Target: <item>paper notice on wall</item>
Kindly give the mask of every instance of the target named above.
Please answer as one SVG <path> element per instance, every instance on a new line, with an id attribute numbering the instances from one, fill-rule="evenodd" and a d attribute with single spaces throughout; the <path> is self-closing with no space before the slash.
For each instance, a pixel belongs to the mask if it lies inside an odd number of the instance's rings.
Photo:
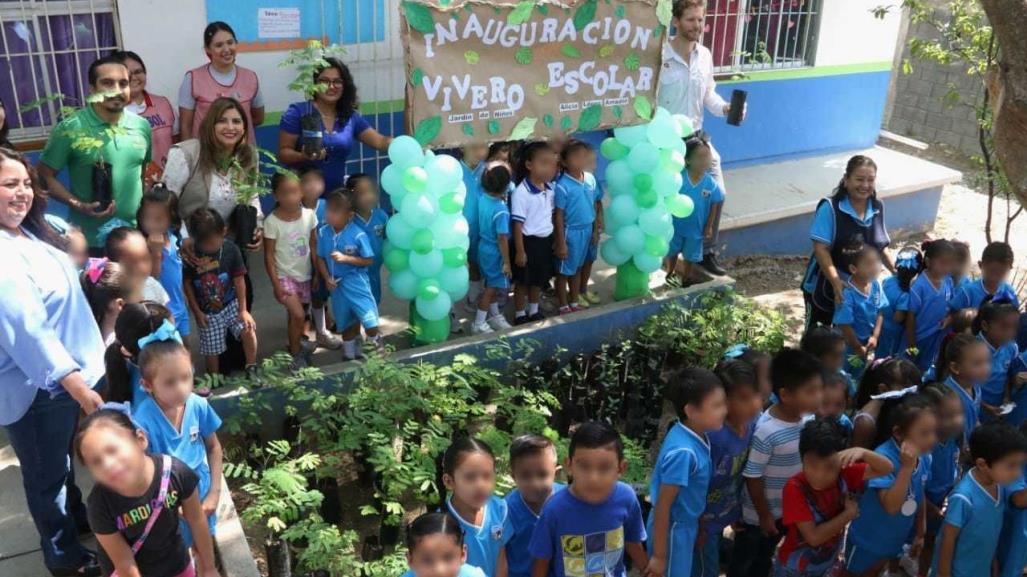
<path id="1" fill-rule="evenodd" d="M 301 37 L 301 13 L 300 8 L 258 8 L 258 38 L 263 39 L 284 39 Z"/>
<path id="2" fill-rule="evenodd" d="M 656 107 L 662 48 L 669 22 L 671 0 L 499 0 L 405 0 L 401 4 L 406 71 L 407 130 L 424 144 L 434 147 L 530 138 L 552 138 L 572 133 L 639 124 L 649 119 Z"/>

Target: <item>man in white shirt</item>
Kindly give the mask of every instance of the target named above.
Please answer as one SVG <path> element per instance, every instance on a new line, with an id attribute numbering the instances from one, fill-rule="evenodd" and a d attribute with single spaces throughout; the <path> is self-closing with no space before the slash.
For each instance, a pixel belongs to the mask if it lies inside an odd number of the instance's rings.
<path id="1" fill-rule="evenodd" d="M 699 42 L 704 29 L 705 0 L 674 0 L 672 22 L 678 33 L 663 46 L 663 61 L 659 91 L 659 104 L 673 114 L 682 114 L 690 118 L 695 131 L 702 129 L 704 109 L 717 116 L 726 116 L 730 111 L 730 104 L 717 94 L 713 71 L 713 62 L 711 52 Z M 708 242 L 701 266 L 713 275 L 722 275 L 727 272 L 718 264 L 715 253 L 720 222 L 719 215 L 713 227 L 713 238 Z M 726 194 L 721 168 L 720 154 L 711 146 L 713 157 L 711 173 L 718 184 Z"/>

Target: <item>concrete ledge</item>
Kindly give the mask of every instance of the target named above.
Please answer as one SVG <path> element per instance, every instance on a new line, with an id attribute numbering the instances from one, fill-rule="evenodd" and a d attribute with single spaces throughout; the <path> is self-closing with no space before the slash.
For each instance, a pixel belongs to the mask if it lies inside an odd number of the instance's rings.
<path id="1" fill-rule="evenodd" d="M 253 556 L 232 498 L 231 492 L 226 482 L 222 477 L 221 491 L 217 509 L 218 521 L 216 527 L 215 539 L 222 564 L 221 570 L 223 577 L 262 577 Z"/>

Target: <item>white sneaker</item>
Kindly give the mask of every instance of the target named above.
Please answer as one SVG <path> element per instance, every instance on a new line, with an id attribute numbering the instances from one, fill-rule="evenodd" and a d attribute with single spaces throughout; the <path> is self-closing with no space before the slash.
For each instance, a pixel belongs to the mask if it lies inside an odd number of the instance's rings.
<path id="1" fill-rule="evenodd" d="M 472 323 L 471 333 L 475 335 L 491 333 L 494 332 L 494 328 L 491 326 L 489 321 L 481 323 Z"/>
<path id="2" fill-rule="evenodd" d="M 338 337 L 327 332 L 321 332 L 316 335 L 316 342 L 318 347 L 330 350 L 339 350 L 342 346 L 342 340 Z"/>
<path id="3" fill-rule="evenodd" d="M 449 314 L 450 318 L 451 325 L 450 334 L 459 334 L 463 333 L 464 329 L 462 324 L 460 320 L 452 310 Z"/>
<path id="4" fill-rule="evenodd" d="M 919 564 L 918 560 L 912 558 L 908 555 L 904 554 L 900 559 L 899 564 L 901 569 L 907 574 L 913 576 L 919 575 Z"/>
<path id="5" fill-rule="evenodd" d="M 486 321 L 489 326 L 493 329 L 497 331 L 508 329 L 512 328 L 512 325 L 508 322 L 504 316 L 500 314 L 501 315 L 495 315 L 491 317 Z"/>

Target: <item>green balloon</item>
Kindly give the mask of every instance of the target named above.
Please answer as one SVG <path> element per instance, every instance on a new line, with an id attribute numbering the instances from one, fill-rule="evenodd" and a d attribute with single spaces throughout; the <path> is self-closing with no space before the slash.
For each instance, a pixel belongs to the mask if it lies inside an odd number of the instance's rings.
<path id="1" fill-rule="evenodd" d="M 462 211 L 462 202 L 459 201 L 454 192 L 441 197 L 439 201 L 439 205 L 442 212 L 449 214 L 454 214 Z"/>
<path id="2" fill-rule="evenodd" d="M 423 255 L 431 252 L 435 247 L 435 243 L 434 236 L 431 230 L 427 228 L 421 228 L 414 233 L 411 244 L 412 251 Z"/>
<path id="3" fill-rule="evenodd" d="M 645 236 L 644 249 L 645 254 L 655 257 L 665 257 L 669 251 L 669 242 L 664 237 L 649 234 Z"/>
<path id="4" fill-rule="evenodd" d="M 631 255 L 623 252 L 613 239 L 609 239 L 600 245 L 600 252 L 604 261 L 612 266 L 619 266 L 627 262 L 631 259 Z"/>
<path id="5" fill-rule="evenodd" d="M 380 180 L 382 186 L 389 195 L 394 196 L 402 196 L 405 192 L 402 187 L 402 170 L 396 165 L 389 165 L 382 172 Z"/>
<path id="6" fill-rule="evenodd" d="M 658 148 L 647 141 L 639 143 L 632 147 L 627 159 L 628 164 L 631 170 L 636 174 L 650 173 L 656 169 L 660 163 L 660 153 Z"/>
<path id="7" fill-rule="evenodd" d="M 632 255 L 644 249 L 645 235 L 637 225 L 630 225 L 619 229 L 613 238 L 621 252 L 628 255 Z"/>
<path id="8" fill-rule="evenodd" d="M 444 267 L 453 268 L 465 266 L 467 262 L 467 255 L 466 251 L 458 247 L 445 249 L 443 251 Z"/>
<path id="9" fill-rule="evenodd" d="M 416 297 L 418 288 L 418 278 L 411 270 L 404 270 L 390 275 L 389 280 L 389 286 L 393 294 L 401 300 L 411 300 Z"/>
<path id="10" fill-rule="evenodd" d="M 421 279 L 429 279 L 433 278 L 440 273 L 443 267 L 443 256 L 440 250 L 436 249 L 424 254 L 416 252 L 410 254 L 410 270 Z"/>
<path id="11" fill-rule="evenodd" d="M 392 218 L 387 222 L 386 229 L 386 236 L 395 247 L 406 250 L 411 249 L 413 240 L 414 229 L 409 226 L 405 221 L 399 218 Z"/>
<path id="12" fill-rule="evenodd" d="M 394 273 L 406 270 L 409 268 L 409 251 L 397 248 L 393 248 L 384 254 L 384 263 L 386 267 L 390 272 Z"/>
<path id="13" fill-rule="evenodd" d="M 632 261 L 628 261 L 617 268 L 616 280 L 614 294 L 615 301 L 621 301 L 633 298 L 645 296 L 649 293 L 649 274 L 642 271 L 637 268 Z"/>
<path id="14" fill-rule="evenodd" d="M 651 208 L 657 204 L 659 197 L 656 191 L 650 188 L 644 191 L 640 190 L 635 194 L 635 200 L 638 206 L 642 209 L 646 209 Z"/>
<path id="15" fill-rule="evenodd" d="M 694 203 L 688 196 L 681 194 L 677 194 L 668 196 L 666 202 L 668 211 L 676 218 L 686 218 L 692 214 L 694 210 Z"/>
<path id="16" fill-rule="evenodd" d="M 639 191 L 648 191 L 652 189 L 653 185 L 653 179 L 651 175 L 647 174 L 636 174 L 633 181 L 635 188 Z"/>
<path id="17" fill-rule="evenodd" d="M 664 169 L 671 172 L 679 173 L 683 171 L 685 167 L 685 159 L 683 155 L 676 150 L 668 148 L 661 150 L 661 164 Z"/>
<path id="18" fill-rule="evenodd" d="M 425 154 L 419 142 L 410 136 L 404 135 L 395 138 L 388 148 L 388 154 L 391 162 L 403 169 L 413 166 L 421 166 L 425 161 Z"/>
<path id="19" fill-rule="evenodd" d="M 409 308 L 410 312 L 410 323 L 413 334 L 413 341 L 417 344 L 434 344 L 444 342 L 448 339 L 450 333 L 451 325 L 450 318 L 448 314 L 443 318 L 435 321 L 429 321 L 417 313 L 415 302 L 412 301 Z"/>
<path id="20" fill-rule="evenodd" d="M 623 192 L 629 192 L 633 182 L 633 175 L 625 160 L 614 160 L 608 164 L 605 171 L 605 175 L 608 187 L 612 195 L 616 195 Z"/>
<path id="21" fill-rule="evenodd" d="M 661 266 L 665 255 L 656 256 L 645 253 L 635 254 L 632 261 L 635 267 L 647 275 L 658 270 Z"/>
<path id="22" fill-rule="evenodd" d="M 437 298 L 442 293 L 442 289 L 438 281 L 431 279 L 425 279 L 420 282 L 418 287 L 417 298 L 427 300 L 431 300 Z"/>
<path id="23" fill-rule="evenodd" d="M 431 299 L 418 298 L 415 302 L 416 309 L 419 315 L 430 321 L 436 321 L 448 317 L 452 307 L 452 300 L 447 292 L 441 291 Z"/>
<path id="24" fill-rule="evenodd" d="M 613 137 L 608 137 L 602 142 L 600 150 L 601 154 L 606 158 L 610 160 L 618 160 L 626 157 L 631 150 L 615 138 Z"/>
<path id="25" fill-rule="evenodd" d="M 412 193 L 421 193 L 426 189 L 428 181 L 428 175 L 424 168 L 416 165 L 405 170 L 403 174 L 402 184 L 406 190 Z"/>

